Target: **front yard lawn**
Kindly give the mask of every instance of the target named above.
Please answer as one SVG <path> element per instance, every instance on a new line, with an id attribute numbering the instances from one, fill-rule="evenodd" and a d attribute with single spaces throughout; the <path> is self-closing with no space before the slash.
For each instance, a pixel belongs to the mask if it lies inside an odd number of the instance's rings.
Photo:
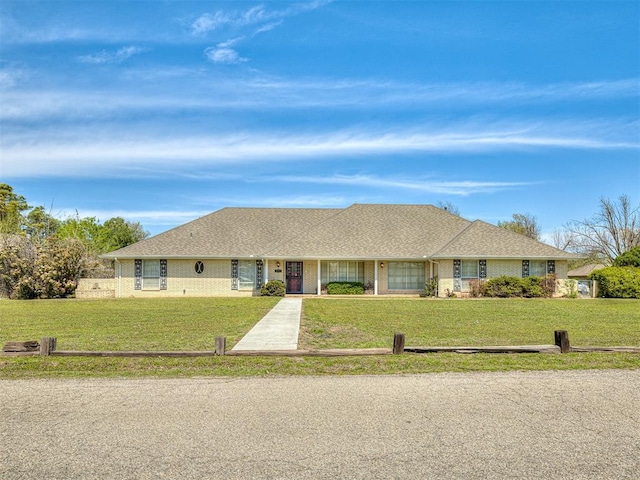
<path id="1" fill-rule="evenodd" d="M 391 347 L 394 332 L 405 332 L 408 346 L 436 346 L 553 344 L 553 330 L 568 329 L 572 345 L 640 346 L 640 303 L 631 300 L 493 300 L 361 299 L 332 299 L 304 298 L 299 349 Z M 58 350 L 213 350 L 215 336 L 226 336 L 229 349 L 278 302 L 277 297 L 253 298 L 210 298 L 26 301 L 0 301 L 0 341 L 40 340 L 44 336 L 58 337 Z M 525 370 L 640 368 L 640 354 L 630 353 L 508 354 L 472 354 L 439 353 L 336 358 L 234 357 L 230 356 L 185 358 L 0 357 L 0 378 L 15 379 L 67 377 L 158 377 L 371 374 Z"/>

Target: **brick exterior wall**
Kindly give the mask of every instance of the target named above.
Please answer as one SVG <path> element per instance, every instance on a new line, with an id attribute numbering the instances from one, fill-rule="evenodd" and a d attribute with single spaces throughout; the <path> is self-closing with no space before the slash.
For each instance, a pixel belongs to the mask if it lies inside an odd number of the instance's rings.
<path id="1" fill-rule="evenodd" d="M 89 278 L 85 279 L 79 279 L 77 288 L 75 294 L 76 298 L 81 299 L 91 299 L 112 298 L 116 297 L 117 280 L 113 278 L 104 279 Z"/>
<path id="2" fill-rule="evenodd" d="M 497 260 L 487 259 L 487 279 L 503 276 L 512 276 L 522 278 L 522 260 Z M 453 259 L 449 260 L 443 260 L 439 262 L 440 266 L 439 285 L 439 297 L 446 297 L 447 293 L 447 289 L 452 293 L 454 288 L 453 273 Z M 556 260 L 555 264 L 556 280 L 557 278 L 556 296 L 561 296 L 566 293 L 566 285 L 568 269 L 568 261 Z M 455 292 L 458 294 L 466 292 Z"/>
<path id="3" fill-rule="evenodd" d="M 120 262 L 121 279 L 82 279 L 76 294 L 77 298 L 144 297 L 149 298 L 160 297 L 193 296 L 252 296 L 258 294 L 258 290 L 231 290 L 231 259 L 213 260 L 202 260 L 205 270 L 200 274 L 196 274 L 194 266 L 196 260 L 175 260 L 169 259 L 167 265 L 168 277 L 166 290 L 135 290 L 134 260 L 124 260 Z M 487 279 L 504 275 L 522 277 L 522 260 L 494 260 L 488 259 L 487 264 Z M 434 275 L 438 275 L 438 289 L 440 297 L 445 297 L 448 290 L 453 293 L 453 259 L 440 261 L 433 265 Z M 318 260 L 303 260 L 303 294 L 317 294 Z M 408 291 L 388 290 L 388 260 L 380 260 L 386 265 L 379 269 L 378 282 L 378 291 L 379 295 L 392 294 L 422 294 L 424 289 Z M 269 260 L 265 268 L 265 279 L 285 281 L 286 260 Z M 568 269 L 566 261 L 555 261 L 559 290 L 558 295 L 562 295 Z M 375 283 L 375 263 L 371 261 L 364 261 L 364 283 Z M 430 262 L 425 262 L 425 283 L 430 278 Z M 94 288 L 97 282 L 99 288 Z"/>

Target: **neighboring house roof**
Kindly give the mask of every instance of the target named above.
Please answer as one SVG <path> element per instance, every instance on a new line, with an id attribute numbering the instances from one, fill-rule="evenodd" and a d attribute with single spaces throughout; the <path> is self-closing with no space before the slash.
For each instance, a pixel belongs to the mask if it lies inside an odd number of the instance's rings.
<path id="1" fill-rule="evenodd" d="M 569 271 L 567 274 L 568 277 L 587 277 L 591 273 L 596 270 L 602 269 L 607 267 L 603 264 L 588 264 L 575 269 Z"/>
<path id="2" fill-rule="evenodd" d="M 243 258 L 358 259 L 407 259 L 469 257 L 532 258 L 563 259 L 576 258 L 571 254 L 493 225 L 478 221 L 472 222 L 431 205 L 399 205 L 355 204 L 345 209 L 315 209 L 225 208 L 153 237 L 104 255 L 105 258 Z"/>

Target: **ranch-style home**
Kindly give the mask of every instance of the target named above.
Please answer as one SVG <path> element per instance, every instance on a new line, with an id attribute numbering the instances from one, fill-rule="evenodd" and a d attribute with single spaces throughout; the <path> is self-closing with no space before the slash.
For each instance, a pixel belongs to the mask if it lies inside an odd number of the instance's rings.
<path id="1" fill-rule="evenodd" d="M 529 238 L 478 220 L 470 221 L 430 205 L 355 204 L 347 208 L 225 208 L 158 235 L 104 255 L 115 261 L 116 277 L 113 287 L 117 297 L 192 296 L 249 296 L 258 294 L 261 285 L 270 280 L 283 280 L 288 294 L 322 295 L 326 284 L 333 281 L 356 281 L 364 283 L 373 295 L 423 293 L 427 282 L 436 279 L 438 296 L 447 296 L 450 292 L 462 295 L 469 291 L 469 281 L 505 275 L 521 277 L 555 274 L 560 287 L 567 278 L 567 260 L 576 256 Z"/>

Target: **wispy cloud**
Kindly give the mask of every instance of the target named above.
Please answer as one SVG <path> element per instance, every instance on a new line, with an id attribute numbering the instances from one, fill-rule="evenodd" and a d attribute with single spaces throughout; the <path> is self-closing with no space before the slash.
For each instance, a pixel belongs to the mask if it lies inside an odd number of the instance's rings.
<path id="1" fill-rule="evenodd" d="M 469 181 L 440 181 L 429 178 L 417 178 L 381 177 L 373 175 L 361 175 L 306 176 L 279 176 L 273 177 L 274 181 L 331 185 L 342 185 L 355 186 L 361 188 L 376 188 L 410 190 L 426 193 L 432 193 L 463 196 L 480 193 L 491 193 L 531 185 L 529 182 L 491 182 Z"/>
<path id="2" fill-rule="evenodd" d="M 39 115 L 67 118 L 108 115 L 119 112 L 124 115 L 143 110 L 156 115 L 166 108 L 199 111 L 205 111 L 218 108 L 255 109 L 284 109 L 357 107 L 366 110 L 394 107 L 412 110 L 442 107 L 445 112 L 453 108 L 459 111 L 485 105 L 511 105 L 515 103 L 537 105 L 554 102 L 563 102 L 568 105 L 596 100 L 617 99 L 640 99 L 640 79 L 629 79 L 584 83 L 569 83 L 513 86 L 509 83 L 408 84 L 370 80 L 340 79 L 288 81 L 284 80 L 233 78 L 210 75 L 205 70 L 184 69 L 130 70 L 124 73 L 127 82 L 144 82 L 151 86 L 168 78 L 190 79 L 190 89 L 173 89 L 165 95 L 152 88 L 137 90 L 135 95 L 113 91 L 49 90 L 22 88 L 4 96 L 0 119 L 22 119 L 37 120 Z M 205 54 L 212 62 L 229 63 L 246 61 L 233 47 L 242 39 L 239 37 L 206 49 Z M 0 86 L 8 88 L 28 78 L 22 69 L 0 68 Z"/>
<path id="3" fill-rule="evenodd" d="M 217 30 L 223 27 L 231 27 L 236 28 L 250 26 L 257 26 L 259 30 L 271 29 L 278 25 L 283 19 L 316 9 L 331 2 L 330 0 L 301 3 L 296 3 L 282 10 L 269 10 L 263 5 L 254 6 L 246 10 L 241 10 L 227 11 L 219 10 L 213 13 L 206 13 L 197 18 L 191 25 L 191 30 L 194 35 L 202 35 L 212 31 Z"/>
<path id="4" fill-rule="evenodd" d="M 258 5 L 245 10 L 224 11 L 219 10 L 214 13 L 206 13 L 197 18 L 191 25 L 192 34 L 196 36 L 202 36 L 227 26 L 235 31 L 244 30 L 246 34 L 205 49 L 204 54 L 212 63 L 233 65 L 249 61 L 244 57 L 233 47 L 241 41 L 252 38 L 259 34 L 266 33 L 283 24 L 285 19 L 320 7 L 326 4 L 331 0 L 318 0 L 307 3 L 296 3 L 283 10 L 269 10 L 263 5 Z"/>
<path id="5" fill-rule="evenodd" d="M 223 165 L 251 164 L 255 162 L 322 161 L 356 155 L 380 156 L 392 154 L 411 155 L 422 153 L 474 154 L 501 151 L 564 149 L 598 150 L 611 149 L 639 149 L 638 141 L 617 141 L 600 136 L 596 127 L 583 130 L 567 130 L 566 126 L 549 124 L 509 129 L 498 124 L 493 126 L 450 125 L 446 128 L 429 126 L 413 131 L 385 132 L 374 129 L 331 132 L 321 132 L 311 135 L 289 133 L 284 135 L 273 132 L 228 134 L 219 136 L 151 136 L 135 135 L 122 130 L 115 132 L 76 131 L 72 134 L 57 130 L 42 134 L 37 138 L 27 135 L 4 135 L 2 139 L 3 175 L 9 177 L 71 175 L 77 176 L 128 175 L 152 176 L 159 169 L 179 172 L 188 168 L 205 168 Z"/>
<path id="6" fill-rule="evenodd" d="M 96 64 L 110 64 L 121 63 L 135 55 L 149 51 L 148 48 L 133 46 L 126 46 L 114 51 L 109 52 L 105 50 L 94 54 L 79 56 L 78 60 L 83 63 Z"/>
<path id="7" fill-rule="evenodd" d="M 87 209 L 79 210 L 76 208 L 62 208 L 55 216 L 60 219 L 65 219 L 77 216 L 83 217 L 94 217 L 102 222 L 114 217 L 120 217 L 130 221 L 138 221 L 145 225 L 154 225 L 159 226 L 180 224 L 203 216 L 211 212 L 211 210 L 182 210 L 178 211 L 166 210 L 129 210 L 115 209 L 111 210 L 99 209 Z"/>
<path id="8" fill-rule="evenodd" d="M 214 47 L 208 47 L 204 52 L 206 57 L 212 62 L 220 64 L 240 64 L 249 60 L 240 56 L 240 55 L 233 47 L 243 39 L 243 37 L 239 37 L 220 43 Z"/>

